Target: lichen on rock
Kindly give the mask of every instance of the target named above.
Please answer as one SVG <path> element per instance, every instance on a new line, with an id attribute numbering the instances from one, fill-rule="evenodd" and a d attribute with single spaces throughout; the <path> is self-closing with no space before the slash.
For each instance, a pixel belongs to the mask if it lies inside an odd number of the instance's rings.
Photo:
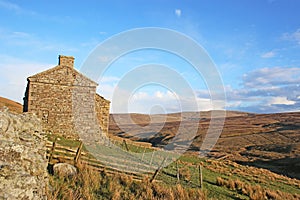
<path id="1" fill-rule="evenodd" d="M 0 110 L 0 199 L 14 200 L 17 199 L 46 199 L 46 189 L 48 185 L 47 170 L 46 147 L 46 139 L 44 134 L 43 134 L 39 119 L 35 116 L 29 113 L 21 114 L 16 114 L 10 113 L 6 108 Z"/>

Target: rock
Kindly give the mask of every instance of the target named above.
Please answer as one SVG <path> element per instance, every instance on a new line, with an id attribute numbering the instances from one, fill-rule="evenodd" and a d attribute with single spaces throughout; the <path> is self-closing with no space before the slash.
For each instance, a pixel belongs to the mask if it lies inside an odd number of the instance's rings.
<path id="1" fill-rule="evenodd" d="M 66 163 L 56 163 L 58 164 L 54 164 L 53 169 L 54 174 L 60 177 L 63 177 L 70 178 L 76 175 L 77 173 L 77 169 L 73 165 Z"/>
<path id="2" fill-rule="evenodd" d="M 46 199 L 46 189 L 48 186 L 48 178 L 47 167 L 48 163 L 46 157 L 46 139 L 41 130 L 40 121 L 34 116 L 30 114 L 15 114 L 11 113 L 6 109 L 0 109 L 0 199 L 14 200 L 17 199 L 24 199 L 35 200 Z"/>

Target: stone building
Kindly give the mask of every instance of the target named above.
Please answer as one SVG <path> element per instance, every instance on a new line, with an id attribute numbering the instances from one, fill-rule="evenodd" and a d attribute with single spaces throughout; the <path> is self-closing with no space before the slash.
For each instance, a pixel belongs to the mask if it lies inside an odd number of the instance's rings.
<path id="1" fill-rule="evenodd" d="M 70 56 L 64 56 L 60 55 L 58 65 L 50 69 L 29 77 L 27 79 L 27 86 L 24 99 L 23 111 L 35 113 L 44 123 L 43 128 L 48 131 L 70 138 L 78 138 L 78 134 L 99 133 L 106 135 L 108 131 L 109 116 L 110 102 L 96 93 L 97 83 L 80 73 L 74 69 L 74 58 Z"/>

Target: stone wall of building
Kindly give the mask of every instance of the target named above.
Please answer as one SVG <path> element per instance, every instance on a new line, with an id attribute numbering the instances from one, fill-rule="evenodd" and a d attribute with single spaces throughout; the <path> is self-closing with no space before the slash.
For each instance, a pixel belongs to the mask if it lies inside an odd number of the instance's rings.
<path id="1" fill-rule="evenodd" d="M 61 135 L 65 137 L 78 139 L 79 138 L 78 134 L 87 134 L 92 131 L 94 138 L 97 131 L 99 135 L 99 125 L 103 131 L 107 133 L 108 125 L 108 119 L 109 113 L 106 109 L 108 101 L 96 94 L 96 88 L 98 84 L 78 72 L 73 68 L 74 58 L 66 56 L 59 56 L 59 65 L 48 70 L 35 75 L 28 78 L 28 82 L 24 102 L 24 111 L 35 113 L 43 122 L 45 130 L 52 131 L 53 133 Z M 100 99 L 99 98 L 103 100 L 97 102 L 97 107 L 96 104 L 96 99 Z M 105 105 L 100 105 L 99 103 L 103 103 Z M 108 110 L 109 111 L 109 103 L 108 105 Z"/>
<path id="2" fill-rule="evenodd" d="M 100 96 L 101 95 L 96 94 L 95 100 L 96 102 L 96 110 L 97 116 L 100 126 L 101 129 L 104 135 L 106 135 L 108 134 L 109 118 L 110 105 L 110 101 L 107 100 Z"/>
<path id="3" fill-rule="evenodd" d="M 96 91 L 94 90 L 87 90 L 87 88 L 81 87 L 76 87 L 78 88 L 74 88 L 73 95 L 73 123 L 75 126 L 76 133 L 79 134 L 80 138 L 85 144 L 99 140 L 101 133 L 101 132 L 99 124 L 96 113 L 96 106 L 95 101 Z"/>
<path id="4" fill-rule="evenodd" d="M 28 105 L 28 109 L 31 113 L 35 113 L 43 122 L 44 129 L 61 135 L 73 137 L 73 126 L 72 121 L 73 117 L 72 108 L 72 91 L 71 86 L 64 86 L 53 84 L 46 84 L 32 81 L 28 83 L 30 89 Z M 64 94 L 65 98 L 60 97 L 59 94 Z"/>
<path id="5" fill-rule="evenodd" d="M 0 185 L 0 199 L 14 200 L 17 199 L 26 199 L 31 200 L 46 199 L 46 190 L 48 186 L 47 169 L 48 163 L 46 157 L 46 139 L 44 134 L 43 134 L 39 118 L 28 113 L 22 114 L 15 114 L 11 113 L 6 109 L 1 109 L 0 112 Z"/>

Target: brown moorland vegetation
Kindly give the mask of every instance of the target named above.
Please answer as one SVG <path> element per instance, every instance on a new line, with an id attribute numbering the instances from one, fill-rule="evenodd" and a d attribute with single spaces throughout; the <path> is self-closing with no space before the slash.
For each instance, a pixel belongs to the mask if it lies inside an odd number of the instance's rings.
<path id="1" fill-rule="evenodd" d="M 4 106 L 8 108 L 11 112 L 17 113 L 21 113 L 23 112 L 23 108 L 22 104 L 19 103 L 2 97 L 0 97 L 0 108 L 4 107 Z"/>
<path id="2" fill-rule="evenodd" d="M 197 200 L 206 199 L 206 194 L 199 189 L 185 188 L 178 184 L 173 186 L 169 186 L 156 182 L 151 182 L 146 178 L 141 182 L 135 181 L 129 176 L 122 174 L 108 175 L 104 170 L 100 173 L 92 170 L 85 165 L 78 166 L 79 172 L 77 175 L 71 178 L 62 178 L 55 176 L 50 176 L 50 180 L 51 190 L 48 191 L 47 196 L 49 200 L 64 199 L 70 199 L 74 200 L 85 199 L 89 200 L 96 199 L 110 199 L 114 200 L 131 199 L 137 199 L 142 200 L 147 199 L 151 200 L 166 199 L 170 200 L 181 199 L 193 199 Z"/>
<path id="3" fill-rule="evenodd" d="M 265 114 L 256 114 L 240 112 L 227 111 L 224 126 L 220 137 L 217 143 L 209 154 L 210 157 L 218 159 L 228 159 L 246 165 L 251 165 L 269 169 L 275 172 L 300 179 L 300 112 Z M 197 126 L 198 131 L 189 150 L 192 153 L 198 151 L 208 130 L 211 119 L 210 112 L 196 112 L 185 115 L 190 117 L 181 118 L 180 113 L 164 115 L 155 115 L 153 116 L 137 114 L 115 114 L 111 115 L 109 133 L 112 135 L 130 139 L 135 141 L 150 142 L 153 146 L 162 147 L 167 144 L 174 137 L 178 130 L 179 126 L 184 127 Z M 135 123 L 134 125 L 129 123 L 130 121 Z"/>
<path id="4" fill-rule="evenodd" d="M 249 197 L 252 200 L 270 199 L 275 200 L 287 199 L 291 200 L 295 200 L 300 199 L 300 195 L 298 194 L 293 194 L 287 193 L 277 190 L 272 190 L 263 188 L 259 185 L 252 185 L 248 183 L 243 182 L 238 179 L 230 179 L 226 180 L 221 177 L 217 177 L 216 182 L 217 186 L 224 186 L 231 190 L 234 190 Z"/>

